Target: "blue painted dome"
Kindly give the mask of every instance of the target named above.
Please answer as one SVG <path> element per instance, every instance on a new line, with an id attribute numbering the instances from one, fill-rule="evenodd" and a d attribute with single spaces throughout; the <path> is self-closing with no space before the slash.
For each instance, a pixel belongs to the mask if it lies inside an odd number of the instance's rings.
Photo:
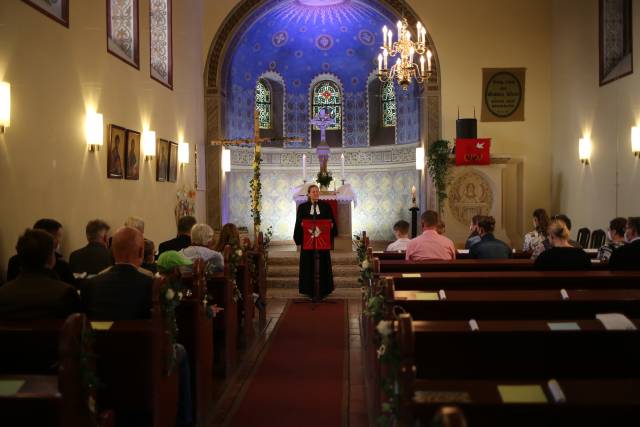
<path id="1" fill-rule="evenodd" d="M 268 2 L 260 8 L 248 22 L 248 26 L 239 32 L 236 38 L 230 63 L 230 83 L 244 88 L 255 87 L 257 79 L 266 71 L 275 71 L 284 78 L 288 92 L 306 92 L 313 76 L 323 73 L 334 73 L 342 82 L 345 92 L 364 91 L 369 74 L 377 67 L 377 56 L 380 52 L 381 41 L 381 29 L 384 25 L 395 30 L 395 19 L 385 8 L 374 1 L 350 0 L 286 0 Z"/>

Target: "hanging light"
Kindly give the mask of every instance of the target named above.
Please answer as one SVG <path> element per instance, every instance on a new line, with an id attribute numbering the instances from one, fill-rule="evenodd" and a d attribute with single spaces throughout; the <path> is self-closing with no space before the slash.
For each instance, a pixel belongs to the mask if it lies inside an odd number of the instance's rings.
<path id="1" fill-rule="evenodd" d="M 426 29 L 419 21 L 416 25 L 416 29 L 417 41 L 411 40 L 412 36 L 406 18 L 401 19 L 397 24 L 398 36 L 398 41 L 393 42 L 393 32 L 384 26 L 382 30 L 383 34 L 383 40 L 382 53 L 377 56 L 378 66 L 378 77 L 383 82 L 387 82 L 395 78 L 402 89 L 406 91 L 414 78 L 420 85 L 432 75 L 432 53 L 426 43 Z M 395 64 L 388 68 L 388 56 L 398 56 Z M 416 54 L 419 56 L 419 65 L 413 61 Z"/>

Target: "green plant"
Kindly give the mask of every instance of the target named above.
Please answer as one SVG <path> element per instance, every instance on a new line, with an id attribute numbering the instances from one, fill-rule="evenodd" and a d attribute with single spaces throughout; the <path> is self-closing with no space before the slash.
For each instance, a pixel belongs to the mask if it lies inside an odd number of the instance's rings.
<path id="1" fill-rule="evenodd" d="M 253 177 L 250 181 L 251 195 L 252 199 L 251 210 L 251 215 L 254 222 L 254 232 L 258 233 L 261 223 L 261 199 L 262 195 L 261 172 L 260 167 L 262 160 L 260 149 L 255 149 L 254 158 L 252 166 L 253 170 Z"/>
<path id="2" fill-rule="evenodd" d="M 444 207 L 444 201 L 447 197 L 446 186 L 446 182 L 449 165 L 450 145 L 449 141 L 443 140 L 437 140 L 430 144 L 428 150 L 428 170 L 436 188 L 438 208 L 441 214 Z"/>
<path id="3" fill-rule="evenodd" d="M 330 172 L 325 172 L 321 171 L 317 174 L 316 181 L 321 187 L 328 187 L 333 180 L 333 178 Z"/>

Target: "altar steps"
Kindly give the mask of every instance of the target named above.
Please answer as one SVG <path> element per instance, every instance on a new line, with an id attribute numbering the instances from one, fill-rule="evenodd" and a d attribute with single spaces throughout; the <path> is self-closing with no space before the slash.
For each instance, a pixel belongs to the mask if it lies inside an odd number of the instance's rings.
<path id="1" fill-rule="evenodd" d="M 267 288 L 298 288 L 299 262 L 299 254 L 296 252 L 270 251 L 269 258 L 269 266 L 267 280 Z M 334 279 L 334 284 L 336 288 L 359 288 L 358 280 L 359 272 L 355 253 L 334 252 L 331 254 Z"/>

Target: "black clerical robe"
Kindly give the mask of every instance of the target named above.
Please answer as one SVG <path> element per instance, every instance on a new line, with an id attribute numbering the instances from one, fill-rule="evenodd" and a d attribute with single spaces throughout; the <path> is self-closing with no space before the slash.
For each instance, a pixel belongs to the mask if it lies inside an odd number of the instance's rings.
<path id="1" fill-rule="evenodd" d="M 299 270 L 299 293 L 314 297 L 314 250 L 303 250 L 301 246 Z M 330 294 L 334 288 L 331 262 L 330 251 L 325 250 L 323 251 L 318 251 L 320 264 L 319 297 L 322 298 Z M 312 208 L 312 202 L 305 202 L 298 206 L 294 231 L 294 240 L 296 244 L 302 246 L 303 242 L 303 236 L 302 221 L 306 219 L 313 219 Z M 333 226 L 331 230 L 331 240 L 333 245 L 333 239 L 337 234 L 337 228 L 331 207 L 326 202 L 318 201 L 317 206 L 320 214 L 314 209 L 316 219 L 327 219 L 332 221 Z"/>

